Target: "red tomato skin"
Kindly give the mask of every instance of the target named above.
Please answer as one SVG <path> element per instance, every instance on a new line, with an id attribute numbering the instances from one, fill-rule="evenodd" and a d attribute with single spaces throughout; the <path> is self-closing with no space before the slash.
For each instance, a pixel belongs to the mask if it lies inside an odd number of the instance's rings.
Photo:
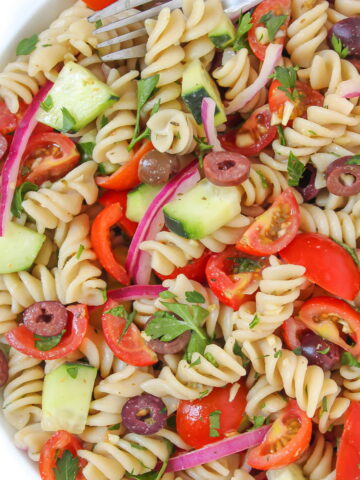
<path id="1" fill-rule="evenodd" d="M 360 462 L 360 424 L 359 420 L 360 416 L 360 403 L 353 401 L 346 413 L 344 429 L 340 442 L 337 454 L 336 469 L 336 480 L 360 480 L 360 470 L 359 466 Z"/>
<path id="2" fill-rule="evenodd" d="M 360 277 L 358 269 L 355 263 L 349 254 L 339 245 L 329 238 L 324 235 L 316 233 L 302 233 L 297 235 L 289 245 L 280 252 L 280 256 L 287 262 L 291 264 L 303 265 L 306 269 L 305 275 L 308 279 L 333 294 L 342 298 L 349 300 L 353 300 L 357 294 L 360 288 Z"/>
<path id="3" fill-rule="evenodd" d="M 245 410 L 247 390 L 244 382 L 239 380 L 240 388 L 232 402 L 229 402 L 229 396 L 232 383 L 220 388 L 214 388 L 210 394 L 203 398 L 192 401 L 180 401 L 176 416 L 176 423 L 177 431 L 184 441 L 194 448 L 200 448 L 205 445 L 219 441 L 226 436 L 226 433 L 236 431 L 242 422 Z M 210 437 L 209 413 L 217 410 L 221 410 L 219 436 L 217 437 Z"/>
<path id="4" fill-rule="evenodd" d="M 98 200 L 102 206 L 106 207 L 115 203 L 120 203 L 124 213 L 126 213 L 127 203 L 127 196 L 128 192 L 124 191 L 114 191 L 110 190 L 103 194 Z M 130 220 L 125 216 L 118 222 L 120 226 L 128 236 L 132 237 L 134 235 L 138 225 L 139 224 Z"/>
<path id="5" fill-rule="evenodd" d="M 86 5 L 94 10 L 100 10 L 113 3 L 114 3 L 115 0 L 85 0 Z"/>
<path id="6" fill-rule="evenodd" d="M 246 462 L 252 467 L 259 470 L 265 470 L 282 468 L 294 462 L 300 458 L 310 443 L 312 431 L 312 422 L 305 412 L 299 408 L 295 400 L 290 400 L 287 406 L 282 412 L 280 417 L 276 420 L 271 428 L 266 435 L 262 443 L 251 450 Z M 298 419 L 301 424 L 300 428 L 294 437 L 290 440 L 288 444 L 279 451 L 274 453 L 270 453 L 268 444 L 270 439 L 279 437 L 279 424 L 288 417 L 294 417 Z"/>
<path id="7" fill-rule="evenodd" d="M 282 329 L 283 337 L 285 343 L 288 349 L 293 350 L 301 347 L 301 335 L 310 329 L 302 322 L 292 317 L 288 318 L 282 325 Z"/>
<path id="8" fill-rule="evenodd" d="M 0 133 L 4 135 L 14 132 L 18 124 L 19 119 L 18 118 L 17 114 L 12 113 L 8 108 L 5 103 L 6 102 L 1 101 L 0 104 Z"/>
<path id="9" fill-rule="evenodd" d="M 281 14 L 285 14 L 288 16 L 286 21 L 281 29 L 286 31 L 288 25 L 290 20 L 290 0 L 263 0 L 256 8 L 252 16 L 252 23 L 253 25 L 248 34 L 248 38 L 251 49 L 258 59 L 259 58 L 262 62 L 265 57 L 266 50 L 269 44 L 263 45 L 259 43 L 256 37 L 256 29 L 260 24 L 260 20 L 262 16 L 271 11 L 277 15 Z M 283 45 L 285 41 L 286 35 L 282 36 L 284 37 L 276 38 L 273 43 L 275 43 Z"/>
<path id="10" fill-rule="evenodd" d="M 206 279 L 205 271 L 206 265 L 210 256 L 212 255 L 212 252 L 208 250 L 205 250 L 201 257 L 190 262 L 184 267 L 180 267 L 175 269 L 170 275 L 163 275 L 155 271 L 156 276 L 163 281 L 167 279 L 174 279 L 181 274 L 185 275 L 188 279 L 196 281 L 201 283 L 205 283 Z"/>
<path id="11" fill-rule="evenodd" d="M 261 107 L 260 109 L 256 110 L 238 131 L 234 130 L 219 136 L 220 143 L 225 150 L 241 154 L 247 156 L 253 156 L 259 153 L 274 140 L 277 134 L 276 126 L 271 126 L 271 113 L 268 107 Z M 239 133 L 244 133 L 249 132 L 257 141 L 252 145 L 244 147 L 238 147 L 236 144 L 236 135 Z M 259 131 L 259 125 L 263 125 L 264 129 L 264 132 Z"/>
<path id="12" fill-rule="evenodd" d="M 240 241 L 236 243 L 236 248 L 246 253 L 253 255 L 270 255 L 278 252 L 286 247 L 295 237 L 300 225 L 300 213 L 299 206 L 293 193 L 289 187 L 279 196 L 270 208 L 257 218 L 253 224 L 247 229 Z M 286 227 L 286 233 L 276 240 L 265 243 L 261 238 L 264 227 L 269 227 L 272 221 L 272 217 L 278 208 L 286 205 L 288 209 L 288 215 L 290 224 Z"/>
<path id="13" fill-rule="evenodd" d="M 109 299 L 105 304 L 102 317 L 102 327 L 106 341 L 112 351 L 116 357 L 130 365 L 137 366 L 148 366 L 157 363 L 158 359 L 156 354 L 148 347 L 137 326 L 133 322 L 119 343 L 118 341 L 127 321 L 120 317 L 115 316 L 106 312 L 119 305 L 119 303 L 111 299 Z"/>
<path id="14" fill-rule="evenodd" d="M 56 465 L 56 459 L 61 457 L 66 450 L 70 451 L 73 457 L 77 455 L 77 451 L 83 448 L 82 444 L 78 438 L 69 432 L 63 430 L 59 430 L 53 434 L 41 449 L 39 465 L 39 472 L 42 480 L 55 480 L 55 476 L 54 469 Z M 76 477 L 76 480 L 83 480 L 82 469 L 87 463 L 84 459 L 79 459 L 79 471 Z"/>
<path id="15" fill-rule="evenodd" d="M 356 357 L 360 357 L 360 314 L 344 301 L 336 298 L 323 296 L 311 298 L 302 304 L 299 313 L 299 319 L 312 331 L 336 344 Z M 328 338 L 326 336 L 326 330 L 317 330 L 317 324 L 312 320 L 314 316 L 316 316 L 328 313 L 332 313 L 342 318 L 347 321 L 353 333 L 350 335 L 355 339 L 355 344 L 353 347 L 348 345 L 339 335 L 337 339 L 332 336 Z"/>
<path id="16" fill-rule="evenodd" d="M 34 335 L 23 324 L 11 330 L 5 335 L 8 342 L 12 347 L 24 354 L 42 360 L 49 360 L 62 358 L 76 350 L 80 345 L 85 337 L 87 331 L 89 315 L 87 305 L 81 304 L 68 306 L 67 309 L 71 314 L 69 317 L 66 332 L 57 346 L 47 351 L 40 351 L 35 346 L 35 342 Z"/>

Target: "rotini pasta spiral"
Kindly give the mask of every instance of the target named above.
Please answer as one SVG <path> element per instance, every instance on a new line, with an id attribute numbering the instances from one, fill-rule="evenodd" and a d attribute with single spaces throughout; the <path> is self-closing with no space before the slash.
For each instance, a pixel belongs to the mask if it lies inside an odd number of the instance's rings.
<path id="1" fill-rule="evenodd" d="M 71 221 L 73 217 L 79 214 L 84 200 L 89 205 L 95 203 L 98 193 L 98 188 L 94 180 L 94 175 L 98 166 L 95 162 L 89 161 L 78 166 L 67 174 L 63 179 L 56 182 L 49 187 L 42 187 L 37 192 L 31 191 L 26 194 L 22 203 L 22 206 L 27 215 L 34 219 L 37 225 L 37 229 L 41 234 L 47 229 L 54 229 L 62 222 L 67 223 Z"/>
<path id="2" fill-rule="evenodd" d="M 342 14 L 349 17 L 354 16 L 360 15 L 360 7 L 359 3 L 355 0 L 335 0 L 335 9 Z"/>
<path id="3" fill-rule="evenodd" d="M 15 433 L 14 438 L 14 443 L 19 449 L 27 451 L 29 458 L 34 461 L 39 461 L 42 448 L 49 438 L 50 438 L 51 434 L 42 430 L 40 423 L 35 423 L 26 426 Z"/>
<path id="4" fill-rule="evenodd" d="M 359 402 L 360 400 L 360 368 L 356 367 L 346 366 L 341 366 L 340 370 L 340 374 L 343 379 L 344 395 L 348 399 Z"/>
<path id="5" fill-rule="evenodd" d="M 162 110 L 151 116 L 147 123 L 147 127 L 151 130 L 151 141 L 157 151 L 173 154 L 185 155 L 195 150 L 196 143 L 194 139 L 196 135 L 196 125 L 193 116 L 174 109 L 162 109 Z"/>
<path id="6" fill-rule="evenodd" d="M 279 393 L 279 388 L 274 386 L 269 383 L 265 375 L 260 376 L 257 380 L 253 380 L 256 378 L 251 371 L 247 379 L 246 383 L 249 389 L 246 400 L 247 400 L 246 411 L 247 415 L 251 418 L 260 415 L 267 416 L 270 414 L 278 412 L 287 406 L 287 402 Z"/>
<path id="7" fill-rule="evenodd" d="M 2 278 L 0 278 L 0 335 L 7 333 L 8 331 L 17 326 L 16 317 L 16 313 L 12 312 L 12 298 L 4 283 Z"/>
<path id="8" fill-rule="evenodd" d="M 18 430 L 23 428 L 30 423 L 38 423 L 41 419 L 41 410 L 44 370 L 40 365 L 42 361 L 27 356 L 11 348 L 9 355 L 9 380 L 3 392 L 3 412 L 6 419 L 12 426 Z"/>
<path id="9" fill-rule="evenodd" d="M 333 460 L 334 452 L 333 447 L 330 442 L 326 441 L 323 435 L 318 432 L 315 437 L 314 440 L 307 450 L 298 462 L 302 467 L 304 474 L 311 480 L 322 480 L 333 471 Z"/>
<path id="10" fill-rule="evenodd" d="M 239 463 L 239 456 L 235 454 L 236 455 L 231 455 L 218 460 L 214 461 L 185 470 L 186 476 L 187 479 L 200 480 L 229 480 L 233 478 L 233 474 L 235 469 Z M 237 480 L 239 479 L 246 480 L 246 477 L 240 477 L 238 476 L 234 478 Z M 253 476 L 249 478 L 253 480 Z M 181 472 L 178 473 L 181 475 Z"/>

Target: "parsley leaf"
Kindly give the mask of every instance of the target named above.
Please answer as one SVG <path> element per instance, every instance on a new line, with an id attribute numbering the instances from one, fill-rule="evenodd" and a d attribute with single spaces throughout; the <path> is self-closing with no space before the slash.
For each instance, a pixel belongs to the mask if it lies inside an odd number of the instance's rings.
<path id="1" fill-rule="evenodd" d="M 322 413 L 328 412 L 327 397 L 324 396 L 322 400 L 322 408 L 321 406 Z"/>
<path id="2" fill-rule="evenodd" d="M 143 133 L 138 136 L 137 137 L 132 139 L 131 145 L 133 146 L 140 141 L 146 138 L 150 138 L 151 134 L 151 131 L 149 127 L 146 127 L 146 128 Z M 151 116 L 158 112 L 160 107 L 160 98 L 153 107 L 151 112 L 150 115 Z M 177 131 L 178 135 L 180 135 L 179 131 L 178 133 Z M 129 149 L 130 151 L 130 147 L 129 145 Z M 175 137 L 176 139 L 176 134 Z"/>
<path id="3" fill-rule="evenodd" d="M 253 419 L 253 427 L 249 430 L 252 430 L 260 427 L 264 425 L 267 419 L 265 416 L 254 416 Z"/>
<path id="4" fill-rule="evenodd" d="M 199 393 L 199 397 L 197 398 L 201 399 L 205 397 L 209 392 L 209 390 L 205 390 Z"/>
<path id="5" fill-rule="evenodd" d="M 163 299 L 173 299 L 177 297 L 176 295 L 168 290 L 167 290 L 160 292 L 159 297 Z"/>
<path id="6" fill-rule="evenodd" d="M 83 252 L 85 247 L 83 246 L 85 245 L 81 244 L 80 245 L 77 252 L 76 257 L 76 259 L 80 259 L 81 256 Z"/>
<path id="7" fill-rule="evenodd" d="M 101 289 L 101 291 L 103 299 L 103 303 L 106 303 L 107 299 L 108 299 L 107 294 L 107 290 L 105 289 Z"/>
<path id="8" fill-rule="evenodd" d="M 196 332 L 192 332 L 189 343 L 188 343 L 184 357 L 189 364 L 191 362 L 192 354 L 196 352 L 200 353 L 201 355 L 204 353 L 206 346 L 210 343 L 208 338 L 206 335 L 205 338 L 199 336 Z"/>
<path id="9" fill-rule="evenodd" d="M 206 352 L 204 355 L 205 358 L 213 365 L 217 368 L 219 365 L 215 358 L 210 352 Z"/>
<path id="10" fill-rule="evenodd" d="M 276 34 L 282 25 L 284 24 L 288 17 L 287 15 L 275 15 L 270 11 L 264 15 L 260 18 L 259 23 L 264 23 L 268 31 L 270 42 L 273 42 Z"/>
<path id="11" fill-rule="evenodd" d="M 261 182 L 263 188 L 267 188 L 268 187 L 268 183 L 266 178 L 261 171 L 257 170 L 256 171 L 256 172 L 260 178 Z"/>
<path id="12" fill-rule="evenodd" d="M 342 59 L 347 57 L 349 53 L 349 49 L 348 48 L 343 46 L 341 39 L 340 39 L 334 34 L 333 34 L 331 39 L 331 43 L 333 48 L 335 51 Z"/>
<path id="13" fill-rule="evenodd" d="M 153 315 L 151 319 L 147 324 L 145 330 L 145 334 L 149 336 L 154 339 L 160 339 L 161 341 L 168 342 L 173 340 L 185 332 L 191 330 L 191 327 L 180 320 L 174 315 L 168 312 L 158 311 Z"/>
<path id="14" fill-rule="evenodd" d="M 76 122 L 75 118 L 73 116 L 66 107 L 62 107 L 61 109 L 63 116 L 63 126 L 61 130 L 62 133 L 66 133 L 68 132 L 75 133 L 74 129 Z"/>
<path id="15" fill-rule="evenodd" d="M 63 331 L 59 334 L 54 336 L 47 337 L 34 334 L 34 338 L 35 342 L 34 343 L 36 348 L 41 351 L 46 351 L 50 350 L 55 347 L 59 344 L 66 330 L 61 330 Z"/>
<path id="16" fill-rule="evenodd" d="M 302 355 L 302 352 L 301 347 L 296 347 L 296 348 L 292 350 L 294 354 L 298 356 Z"/>
<path id="17" fill-rule="evenodd" d="M 350 247 L 346 244 L 340 241 L 339 241 L 332 237 L 330 237 L 331 239 L 345 250 L 346 250 L 349 255 L 350 255 L 357 266 L 359 269 L 360 267 L 360 262 L 359 260 L 355 249 Z"/>
<path id="18" fill-rule="evenodd" d="M 208 316 L 209 312 L 205 309 L 197 305 L 191 306 L 177 303 L 161 302 L 166 308 L 177 315 L 195 332 L 202 338 L 205 340 L 207 336 L 201 326 L 206 317 Z"/>
<path id="19" fill-rule="evenodd" d="M 67 372 L 71 378 L 76 379 L 78 374 L 78 365 L 74 364 L 67 364 L 66 369 Z"/>
<path id="20" fill-rule="evenodd" d="M 56 480 L 75 480 L 78 472 L 78 467 L 79 459 L 77 456 L 73 456 L 71 452 L 67 450 L 65 450 L 62 456 L 57 460 L 55 469 L 53 468 Z"/>
<path id="21" fill-rule="evenodd" d="M 109 122 L 109 118 L 104 115 L 103 114 L 100 120 L 100 128 L 104 128 Z"/>
<path id="22" fill-rule="evenodd" d="M 185 297 L 188 302 L 193 303 L 205 303 L 205 299 L 203 295 L 200 293 L 196 291 L 191 291 L 193 292 L 188 291 L 186 292 L 185 293 Z"/>
<path id="23" fill-rule="evenodd" d="M 233 269 L 233 273 L 236 274 L 246 272 L 252 272 L 261 270 L 262 266 L 260 262 L 249 258 L 243 257 L 235 257 L 230 259 L 234 261 Z"/>
<path id="24" fill-rule="evenodd" d="M 274 78 L 282 85 L 277 87 L 279 91 L 283 91 L 290 100 L 293 101 L 299 100 L 300 96 L 296 88 L 295 89 L 296 83 L 296 77 L 297 79 L 296 73 L 299 67 L 288 67 L 276 66 L 274 74 L 269 77 Z"/>
<path id="25" fill-rule="evenodd" d="M 216 411 L 212 411 L 209 415 L 209 436 L 212 437 L 219 437 L 220 435 L 218 429 L 220 429 L 220 416 L 222 412 L 219 410 L 214 410 Z"/>
<path id="26" fill-rule="evenodd" d="M 80 163 L 84 163 L 93 159 L 93 151 L 95 147 L 95 142 L 85 142 L 83 143 L 77 143 L 76 146 L 81 158 Z"/>
<path id="27" fill-rule="evenodd" d="M 98 19 L 95 23 L 95 25 L 96 29 L 97 29 L 103 26 L 103 24 L 101 19 Z"/>
<path id="28" fill-rule="evenodd" d="M 250 322 L 249 327 L 251 329 L 256 328 L 254 327 L 260 323 L 260 318 L 257 313 L 254 316 L 252 321 Z"/>
<path id="29" fill-rule="evenodd" d="M 107 314 L 114 315 L 113 316 L 122 318 L 126 320 L 126 322 L 125 326 L 118 339 L 117 342 L 120 343 L 130 326 L 133 322 L 136 315 L 135 311 L 129 314 L 127 312 L 124 306 L 123 305 L 119 305 L 115 307 L 114 307 L 109 310 L 108 310 L 103 313 Z"/>
<path id="30" fill-rule="evenodd" d="M 252 28 L 253 24 L 251 22 L 251 15 L 248 11 L 244 16 L 241 12 L 239 17 L 238 26 L 233 46 L 233 50 L 237 51 L 243 48 L 249 48 L 247 38 L 244 38 L 248 31 Z"/>
<path id="31" fill-rule="evenodd" d="M 30 182 L 25 182 L 15 189 L 15 190 L 13 198 L 11 205 L 11 212 L 15 217 L 20 218 L 23 211 L 22 203 L 24 198 L 25 194 L 30 191 L 37 191 L 40 189 L 37 185 Z"/>
<path id="32" fill-rule="evenodd" d="M 203 165 L 203 159 L 208 152 L 213 149 L 213 146 L 208 144 L 206 138 L 204 137 L 198 137 L 194 136 L 194 139 L 198 146 L 199 150 L 198 158 L 200 167 L 204 166 Z"/>
<path id="33" fill-rule="evenodd" d="M 360 165 L 360 155 L 355 155 L 353 156 L 345 162 L 345 165 Z"/>
<path id="34" fill-rule="evenodd" d="M 8 358 L 10 351 L 10 346 L 6 344 L 0 343 L 0 352 L 4 352 L 2 353 L 4 354 L 6 358 Z"/>
<path id="35" fill-rule="evenodd" d="M 343 352 L 342 356 L 341 357 L 341 365 L 348 365 L 348 366 L 360 368 L 360 362 L 358 362 L 354 356 L 349 352 Z"/>
<path id="36" fill-rule="evenodd" d="M 281 125 L 277 125 L 277 130 L 279 138 L 280 144 L 283 146 L 287 146 L 286 138 L 285 137 L 283 127 Z"/>
<path id="37" fill-rule="evenodd" d="M 274 358 L 280 358 L 282 354 L 282 350 L 277 350 L 274 354 Z"/>
<path id="38" fill-rule="evenodd" d="M 288 185 L 291 186 L 298 186 L 301 179 L 305 171 L 305 165 L 294 155 L 292 151 L 291 150 L 288 159 L 287 171 L 288 173 Z"/>
<path id="39" fill-rule="evenodd" d="M 115 424 L 107 429 L 110 431 L 118 430 L 120 428 L 121 424 L 122 423 L 117 423 L 119 424 Z"/>
<path id="40" fill-rule="evenodd" d="M 49 95 L 48 95 L 43 102 L 40 103 L 40 107 L 45 111 L 48 112 L 52 109 L 54 105 L 52 97 Z"/>
<path id="41" fill-rule="evenodd" d="M 174 448 L 171 442 L 166 439 L 163 439 L 164 442 L 166 442 L 168 453 L 166 460 L 163 463 L 159 471 L 154 471 L 148 472 L 144 474 L 137 475 L 131 474 L 133 473 L 126 472 L 126 477 L 130 479 L 139 480 L 160 480 L 163 476 L 168 464 L 169 459 L 172 454 Z"/>
<path id="42" fill-rule="evenodd" d="M 28 38 L 25 38 L 18 43 L 16 50 L 16 55 L 28 55 L 32 53 L 35 49 L 38 41 L 38 36 L 35 34 Z"/>
<path id="43" fill-rule="evenodd" d="M 325 354 L 329 353 L 330 349 L 330 347 L 326 347 L 325 349 L 321 350 L 316 350 L 316 353 L 322 354 L 327 355 Z"/>

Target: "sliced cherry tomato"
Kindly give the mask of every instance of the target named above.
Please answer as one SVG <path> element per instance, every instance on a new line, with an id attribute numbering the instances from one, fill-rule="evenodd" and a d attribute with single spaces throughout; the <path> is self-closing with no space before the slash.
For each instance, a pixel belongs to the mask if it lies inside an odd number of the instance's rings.
<path id="1" fill-rule="evenodd" d="M 33 134 L 30 138 L 22 159 L 22 167 L 19 175 L 18 182 L 21 183 L 28 181 L 40 185 L 45 181 L 55 181 L 61 178 L 76 166 L 80 159 L 80 155 L 73 141 L 69 138 L 59 133 L 51 132 Z"/>
<path id="2" fill-rule="evenodd" d="M 294 239 L 280 254 L 285 261 L 291 264 L 303 265 L 306 269 L 306 277 L 310 280 L 334 295 L 350 300 L 354 299 L 360 288 L 360 280 L 359 271 L 355 263 L 348 252 L 343 248 L 332 240 L 324 235 L 315 233 L 303 233 L 296 236 Z"/>
<path id="3" fill-rule="evenodd" d="M 311 105 L 318 106 L 323 106 L 324 96 L 319 92 L 313 89 L 305 83 L 300 81 L 296 81 L 296 88 L 297 94 L 294 98 L 294 100 L 290 100 L 284 91 L 279 89 L 278 87 L 283 85 L 278 80 L 274 80 L 271 85 L 269 91 L 269 107 L 272 112 L 276 112 L 279 118 L 283 117 L 284 106 L 286 102 L 290 102 L 294 104 L 294 108 L 290 117 L 290 120 L 303 115 L 306 111 L 306 108 Z"/>
<path id="4" fill-rule="evenodd" d="M 113 3 L 114 3 L 115 0 L 84 0 L 86 4 L 88 7 L 93 9 L 94 10 L 100 10 Z"/>
<path id="5" fill-rule="evenodd" d="M 130 279 L 125 267 L 117 261 L 111 247 L 110 234 L 110 228 L 120 221 L 124 218 L 124 213 L 120 203 L 113 203 L 104 208 L 96 217 L 91 228 L 91 240 L 93 248 L 97 256 L 99 261 L 106 271 L 111 275 L 119 282 L 124 285 L 129 285 Z"/>
<path id="6" fill-rule="evenodd" d="M 106 341 L 115 356 L 128 364 L 136 366 L 148 366 L 157 363 L 158 359 L 156 353 L 148 347 L 137 326 L 133 322 L 122 337 L 121 336 L 126 325 L 125 319 L 107 312 L 120 304 L 109 298 L 104 307 L 104 312 L 102 316 L 102 327 Z"/>
<path id="7" fill-rule="evenodd" d="M 288 188 L 279 196 L 270 208 L 258 217 L 255 221 L 246 231 L 235 247 L 242 251 L 254 255 L 270 255 L 278 252 L 287 246 L 294 238 L 299 228 L 300 222 L 300 212 L 298 204 L 295 197 L 290 188 Z"/>
<path id="8" fill-rule="evenodd" d="M 207 262 L 206 271 L 207 282 L 214 293 L 222 302 L 236 310 L 245 302 L 252 299 L 253 295 L 244 294 L 244 291 L 254 282 L 260 279 L 261 271 L 268 263 L 266 258 L 253 257 L 239 252 L 235 247 L 231 246 L 222 252 L 211 256 Z"/>
<path id="9" fill-rule="evenodd" d="M 127 204 L 127 196 L 128 192 L 124 191 L 121 192 L 117 191 L 108 191 L 98 199 L 99 203 L 103 206 L 106 207 L 114 203 L 120 203 L 124 213 L 126 212 Z M 130 220 L 124 215 L 122 219 L 120 219 L 119 224 L 124 231 L 127 235 L 132 237 L 134 235 L 138 225 L 139 224 Z"/>
<path id="10" fill-rule="evenodd" d="M 293 350 L 301 348 L 301 339 L 303 334 L 310 329 L 302 322 L 292 317 L 288 318 L 282 325 L 283 338 L 288 349 Z"/>
<path id="11" fill-rule="evenodd" d="M 280 27 L 272 43 L 284 45 L 287 27 L 290 20 L 290 12 L 291 0 L 263 0 L 256 8 L 252 16 L 252 23 L 253 25 L 248 34 L 248 38 L 251 49 L 258 59 L 259 58 L 262 62 L 265 57 L 266 50 L 270 42 L 264 44 L 260 43 L 257 37 L 256 32 L 259 27 L 266 27 L 262 17 L 271 15 L 274 16 L 286 15 L 287 17 L 284 22 Z"/>
<path id="12" fill-rule="evenodd" d="M 197 281 L 204 284 L 206 280 L 205 269 L 209 258 L 212 254 L 212 252 L 206 249 L 200 258 L 191 260 L 186 266 L 177 268 L 169 275 L 163 275 L 155 271 L 157 277 L 162 280 L 171 279 L 175 279 L 178 275 L 182 274 L 191 280 Z"/>
<path id="13" fill-rule="evenodd" d="M 28 356 L 44 360 L 49 360 L 62 358 L 75 351 L 81 344 L 86 334 L 89 316 L 87 306 L 82 304 L 68 306 L 69 316 L 66 331 L 61 339 L 60 343 L 52 349 L 45 351 L 38 350 L 35 346 L 36 339 L 33 333 L 23 325 L 16 327 L 8 332 L 6 336 L 8 343 L 15 349 Z"/>
<path id="14" fill-rule="evenodd" d="M 208 444 L 216 442 L 220 440 L 238 429 L 244 417 L 246 403 L 247 388 L 242 380 L 238 382 L 240 387 L 232 401 L 230 396 L 233 385 L 229 384 L 222 388 L 214 388 L 210 394 L 203 398 L 192 401 L 180 401 L 176 415 L 176 423 L 177 431 L 181 437 L 186 443 L 195 448 L 200 448 Z M 214 411 L 219 418 L 220 427 L 215 429 L 211 428 L 210 419 Z"/>
<path id="15" fill-rule="evenodd" d="M 101 188 L 116 190 L 127 191 L 137 186 L 140 182 L 138 174 L 138 167 L 141 159 L 146 153 L 154 149 L 153 145 L 150 141 L 146 141 L 134 155 L 132 159 L 122 166 L 110 176 L 102 177 L 103 176 L 96 177 L 96 182 Z"/>
<path id="16" fill-rule="evenodd" d="M 345 419 L 345 423 L 343 432 L 338 449 L 336 467 L 336 480 L 360 480 L 360 424 L 359 420 L 360 416 L 360 403 L 353 401 L 346 413 Z"/>
<path id="17" fill-rule="evenodd" d="M 311 330 L 320 336 L 338 345 L 356 357 L 360 357 L 360 314 L 344 301 L 336 298 L 322 296 L 324 297 L 315 297 L 305 302 L 301 307 L 299 313 L 300 320 Z M 349 345 L 354 343 L 354 346 Z"/>
<path id="18" fill-rule="evenodd" d="M 221 144 L 225 150 L 238 153 L 247 156 L 252 156 L 256 155 L 260 152 L 274 140 L 277 134 L 276 126 L 271 126 L 271 113 L 267 104 L 254 111 L 247 121 L 241 126 L 239 130 L 234 130 L 219 136 Z"/>
<path id="19" fill-rule="evenodd" d="M 53 434 L 41 449 L 39 465 L 39 471 L 42 480 L 54 480 L 58 478 L 67 478 L 65 472 L 61 472 L 64 476 L 59 475 L 55 475 L 54 469 L 57 469 L 57 461 L 62 458 L 65 451 L 69 451 L 73 457 L 77 457 L 77 452 L 83 448 L 82 444 L 78 438 L 69 432 L 63 430 L 59 430 Z M 86 464 L 85 459 L 78 458 L 78 470 L 76 476 L 76 480 L 83 480 L 84 478 L 82 471 Z"/>
<path id="20" fill-rule="evenodd" d="M 259 470 L 265 470 L 281 468 L 286 466 L 296 461 L 304 452 L 307 448 L 310 442 L 312 430 L 312 421 L 307 416 L 305 412 L 299 408 L 295 400 L 290 400 L 287 406 L 282 412 L 279 418 L 277 418 L 261 444 L 250 451 L 247 462 L 250 466 Z"/>

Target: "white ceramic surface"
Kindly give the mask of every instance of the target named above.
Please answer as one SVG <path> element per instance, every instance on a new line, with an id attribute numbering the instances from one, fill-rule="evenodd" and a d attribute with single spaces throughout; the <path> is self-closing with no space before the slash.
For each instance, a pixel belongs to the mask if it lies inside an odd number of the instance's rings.
<path id="1" fill-rule="evenodd" d="M 0 72 L 9 60 L 14 59 L 16 46 L 18 41 L 42 30 L 63 10 L 75 2 L 72 0 L 0 0 Z M 28 460 L 27 454 L 19 450 L 14 445 L 12 439 L 14 432 L 8 427 L 0 412 L 0 480 L 39 480 L 39 476 L 34 464 Z"/>

